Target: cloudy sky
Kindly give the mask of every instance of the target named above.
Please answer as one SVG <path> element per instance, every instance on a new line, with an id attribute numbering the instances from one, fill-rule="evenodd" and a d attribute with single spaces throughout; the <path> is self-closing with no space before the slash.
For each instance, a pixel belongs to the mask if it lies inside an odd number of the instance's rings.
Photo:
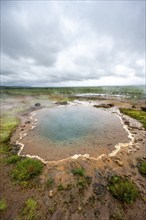
<path id="1" fill-rule="evenodd" d="M 82 86 L 115 85 L 125 85 L 144 84 L 145 66 L 145 1 L 141 0 L 103 1 L 40 1 L 3 1 L 1 3 L 1 85 L 22 86 Z"/>

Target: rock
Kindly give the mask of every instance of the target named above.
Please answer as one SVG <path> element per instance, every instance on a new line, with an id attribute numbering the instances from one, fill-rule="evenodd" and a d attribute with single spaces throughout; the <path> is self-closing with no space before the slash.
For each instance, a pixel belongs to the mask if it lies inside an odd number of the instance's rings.
<path id="1" fill-rule="evenodd" d="M 142 111 L 146 111 L 146 106 L 142 106 L 141 109 Z"/>
<path id="2" fill-rule="evenodd" d="M 59 102 L 55 102 L 55 104 L 63 105 L 67 105 L 69 103 L 66 101 L 57 101 Z"/>
<path id="3" fill-rule="evenodd" d="M 139 138 L 138 141 L 143 141 L 143 139 L 141 138 Z"/>
<path id="4" fill-rule="evenodd" d="M 37 107 L 40 107 L 42 105 L 39 103 L 35 103 L 36 108 Z"/>
<path id="5" fill-rule="evenodd" d="M 95 172 L 95 177 L 97 178 L 101 178 L 101 173 L 97 168 Z"/>
<path id="6" fill-rule="evenodd" d="M 124 123 L 125 125 L 129 125 L 131 123 L 129 121 L 125 121 Z"/>
<path id="7" fill-rule="evenodd" d="M 100 183 L 95 183 L 91 186 L 93 187 L 93 191 L 96 195 L 100 197 L 104 195 L 105 195 L 106 191 L 106 186 Z"/>
<path id="8" fill-rule="evenodd" d="M 110 104 L 105 104 L 95 105 L 92 107 L 101 108 L 110 108 L 114 106 L 114 104 L 108 103 Z"/>
<path id="9" fill-rule="evenodd" d="M 16 144 L 12 146 L 11 153 L 13 154 L 17 154 L 20 148 L 20 146 Z"/>
<path id="10" fill-rule="evenodd" d="M 29 120 L 24 123 L 26 124 L 30 124 L 30 120 Z"/>
<path id="11" fill-rule="evenodd" d="M 115 162 L 117 165 L 122 166 L 123 166 L 123 162 L 121 160 L 117 159 L 116 158 Z"/>

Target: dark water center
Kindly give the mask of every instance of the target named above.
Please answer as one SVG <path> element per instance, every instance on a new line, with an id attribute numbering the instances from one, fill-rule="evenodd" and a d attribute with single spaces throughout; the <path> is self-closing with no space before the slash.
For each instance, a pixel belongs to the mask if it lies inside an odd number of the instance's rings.
<path id="1" fill-rule="evenodd" d="M 29 133 L 27 137 L 23 141 L 26 146 L 23 151 L 32 155 L 36 155 L 40 156 L 45 159 L 50 160 L 56 160 L 65 158 L 71 156 L 75 154 L 89 154 L 92 156 L 98 156 L 103 153 L 108 153 L 112 150 L 114 145 L 120 142 L 124 143 L 129 141 L 126 133 L 119 119 L 116 115 L 112 113 L 107 110 L 98 109 L 93 107 L 79 106 L 59 106 L 61 107 L 56 107 L 44 109 L 40 110 L 37 115 L 38 121 L 37 127 Z"/>

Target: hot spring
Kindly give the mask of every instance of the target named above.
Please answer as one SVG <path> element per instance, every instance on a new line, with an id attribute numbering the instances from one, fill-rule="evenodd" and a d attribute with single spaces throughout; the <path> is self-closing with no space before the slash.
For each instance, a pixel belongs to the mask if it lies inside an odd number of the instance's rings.
<path id="1" fill-rule="evenodd" d="M 42 109 L 37 112 L 38 123 L 35 129 L 29 131 L 28 135 L 24 138 L 23 138 L 22 142 L 25 146 L 22 152 L 24 154 L 36 155 L 44 159 L 49 161 L 54 160 L 60 160 L 76 154 L 88 154 L 92 156 L 96 157 L 104 153 L 110 153 L 114 149 L 114 145 L 121 143 L 129 142 L 129 139 L 125 130 L 124 130 L 119 118 L 118 118 L 116 114 L 110 112 L 110 111 L 87 106 L 68 106 L 61 106 Z"/>

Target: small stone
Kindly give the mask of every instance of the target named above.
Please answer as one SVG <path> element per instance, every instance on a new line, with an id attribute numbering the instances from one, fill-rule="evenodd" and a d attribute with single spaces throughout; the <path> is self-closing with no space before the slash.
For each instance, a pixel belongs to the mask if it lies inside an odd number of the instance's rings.
<path id="1" fill-rule="evenodd" d="M 139 146 L 135 146 L 136 149 L 139 150 L 140 150 L 140 147 Z"/>
<path id="2" fill-rule="evenodd" d="M 30 120 L 29 120 L 24 123 L 26 124 L 30 124 Z"/>
<path id="3" fill-rule="evenodd" d="M 143 139 L 139 138 L 138 141 L 143 141 Z"/>
<path id="4" fill-rule="evenodd" d="M 116 158 L 115 162 L 117 165 L 122 166 L 123 166 L 123 162 L 117 159 Z"/>
<path id="5" fill-rule="evenodd" d="M 78 210 L 81 211 L 82 209 L 81 205 L 80 207 L 79 205 Z"/>
<path id="6" fill-rule="evenodd" d="M 53 191 L 51 189 L 49 192 L 49 197 L 52 198 L 53 196 Z"/>

